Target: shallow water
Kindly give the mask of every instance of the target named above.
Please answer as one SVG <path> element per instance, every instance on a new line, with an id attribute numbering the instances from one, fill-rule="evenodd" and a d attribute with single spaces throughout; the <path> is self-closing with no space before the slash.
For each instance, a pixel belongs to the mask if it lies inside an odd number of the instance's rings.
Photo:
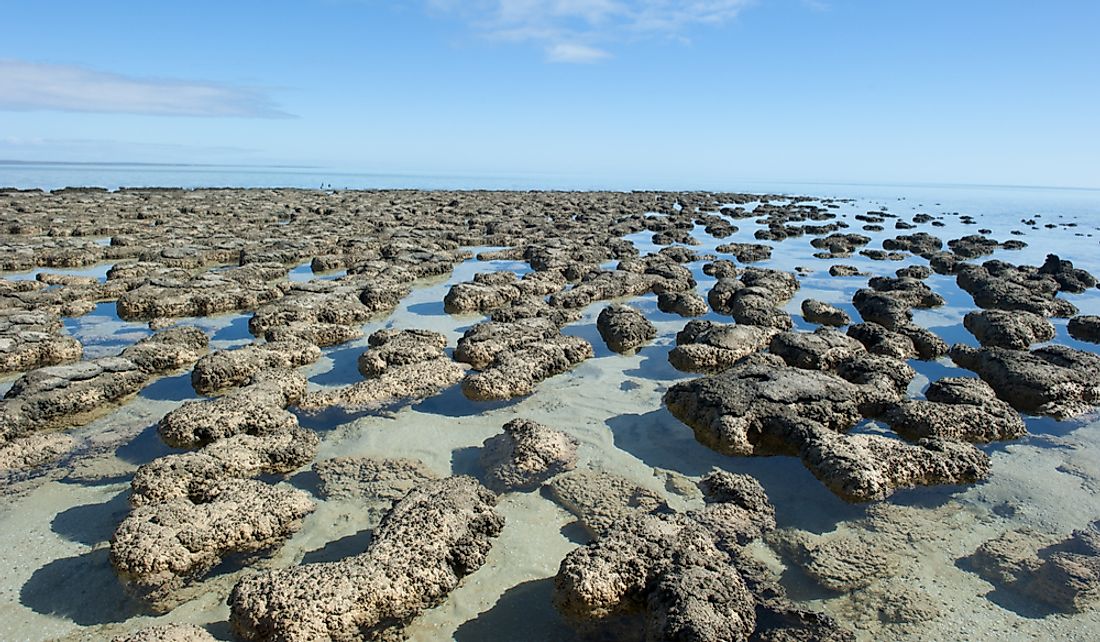
<path id="1" fill-rule="evenodd" d="M 657 311 L 653 295 L 628 300 L 655 322 L 660 336 L 631 356 L 609 352 L 594 328 L 596 316 L 608 302 L 595 303 L 563 332 L 589 339 L 597 355 L 573 370 L 545 382 L 528 398 L 488 404 L 467 401 L 456 386 L 439 396 L 384 415 L 303 417 L 303 425 L 323 431 L 318 460 L 345 454 L 419 458 L 440 475 L 477 472 L 477 447 L 509 420 L 521 415 L 567 432 L 580 441 L 579 466 L 605 469 L 664 493 L 675 508 L 697 505 L 698 497 L 676 495 L 676 479 L 697 479 L 716 467 L 757 477 L 775 505 L 779 525 L 821 533 L 854 529 L 871 507 L 841 502 L 792 457 L 730 458 L 697 444 L 690 430 L 665 411 L 660 398 L 670 384 L 689 377 L 669 366 L 666 355 L 685 319 Z M 1011 594 L 1005 594 L 956 563 L 993 535 L 1024 526 L 1061 536 L 1100 518 L 1100 422 L 1092 415 L 1072 422 L 1028 417 L 1029 437 L 982 447 L 994 458 L 991 479 L 974 486 L 922 488 L 898 492 L 881 509 L 896 529 L 880 535 L 899 565 L 895 575 L 849 595 L 829 593 L 792 566 L 782 576 L 792 596 L 854 628 L 861 640 L 1083 640 L 1100 638 L 1100 613 L 1054 614 Z M 160 442 L 152 425 L 166 412 L 195 396 L 186 373 L 157 381 L 124 407 L 72 433 L 84 443 L 84 454 L 61 472 L 22 484 L 0 504 L 3 580 L 0 584 L 0 638 L 7 640 L 98 639 L 156 622 L 185 621 L 207 624 L 217 636 L 229 639 L 224 598 L 241 573 L 232 567 L 199 585 L 196 598 L 160 618 L 150 618 L 122 592 L 108 559 L 109 538 L 127 511 L 128 482 L 136 466 L 173 451 Z M 585 540 L 568 513 L 538 492 L 506 494 L 499 505 L 508 522 L 485 563 L 439 606 L 420 616 L 408 630 L 411 640 L 510 640 L 563 641 L 578 639 L 550 605 L 551 581 L 564 554 Z M 915 213 L 963 212 L 978 217 L 979 225 L 967 226 L 946 215 L 944 227 L 897 231 L 888 218 L 883 232 L 863 232 L 855 220 L 849 230 L 873 237 L 869 248 L 879 248 L 883 238 L 925 230 L 946 240 L 990 228 L 995 239 L 1021 238 L 1030 244 L 1024 251 L 1000 251 L 991 258 L 1039 265 L 1049 251 L 1099 274 L 1100 195 L 1015 193 L 895 191 L 889 200 L 869 189 L 866 197 L 837 210 L 851 215 L 885 207 L 908 220 Z M 924 260 L 876 261 L 858 255 L 842 260 L 813 259 L 808 236 L 774 243 L 773 257 L 754 266 L 811 270 L 789 308 L 798 329 L 813 329 L 799 316 L 802 299 L 815 298 L 837 304 L 858 319 L 850 299 L 869 277 L 829 277 L 828 266 L 842 262 L 879 276 Z M 305 527 L 260 568 L 334 559 L 363 550 L 378 516 L 351 502 L 327 501 L 305 520 Z M 484 317 L 445 315 L 441 301 L 451 285 L 482 271 L 528 271 L 526 263 L 470 259 L 448 277 L 422 281 L 393 313 L 363 326 L 366 335 L 382 327 L 423 327 L 445 333 L 452 346 L 463 330 Z M 89 357 L 113 354 L 149 333 L 144 325 L 120 321 L 109 303 L 86 316 L 66 321 L 66 330 L 84 342 Z M 916 311 L 915 320 L 951 342 L 976 343 L 960 323 L 974 303 L 949 277 L 932 276 L 927 282 L 948 301 L 943 308 Z M 365 339 L 326 349 L 321 361 L 303 369 L 314 389 L 358 381 L 355 360 L 367 345 Z M 216 349 L 248 343 L 247 314 L 183 320 L 207 331 Z M 940 615 L 918 626 L 884 623 L 878 613 L 883 602 L 914 599 L 934 604 Z M 911 391 L 919 396 L 928 381 L 953 375 L 974 376 L 945 360 L 910 363 L 920 373 Z M 702 255 L 728 242 L 754 242 L 755 219 L 740 219 L 738 233 L 719 241 L 696 229 Z M 1068 296 L 1085 313 L 1100 313 L 1100 291 Z M 1038 214 L 1037 222 L 1077 220 L 1078 227 L 1030 230 L 1018 221 Z M 1064 320 L 1055 320 L 1059 342 L 1095 352 L 1098 347 L 1069 339 Z M 656 250 L 647 231 L 630 237 L 643 253 Z M 310 490 L 310 473 L 291 475 L 288 483 Z M 703 296 L 714 283 L 692 264 Z M 779 569 L 783 563 L 762 544 L 756 550 Z M 307 264 L 294 269 L 295 279 L 311 277 Z"/>

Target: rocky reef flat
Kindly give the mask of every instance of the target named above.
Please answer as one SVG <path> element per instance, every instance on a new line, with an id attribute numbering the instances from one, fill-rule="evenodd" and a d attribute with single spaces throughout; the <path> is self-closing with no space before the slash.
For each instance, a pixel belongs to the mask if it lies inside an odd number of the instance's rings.
<path id="1" fill-rule="evenodd" d="M 1100 634 L 1100 253 L 1100 201 L 1065 209 L 927 200 L 748 193 L 82 188 L 52 191 L 0 189 L 0 562 L 0 639 L 24 640 L 511 640 L 766 641 L 1094 639 Z"/>

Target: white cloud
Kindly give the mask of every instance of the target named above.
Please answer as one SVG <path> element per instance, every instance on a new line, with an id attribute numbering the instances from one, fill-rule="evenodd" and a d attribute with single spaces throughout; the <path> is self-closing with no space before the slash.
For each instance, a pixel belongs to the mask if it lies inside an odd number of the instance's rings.
<path id="1" fill-rule="evenodd" d="M 233 117 L 277 118 L 290 116 L 278 108 L 266 93 L 257 89 L 186 80 L 141 78 L 89 69 L 80 66 L 49 64 L 8 59 L 0 61 L 0 109 L 21 111 L 42 110 L 129 113 L 168 116 Z"/>
<path id="2" fill-rule="evenodd" d="M 492 39 L 510 42 L 538 44 L 545 48 L 548 60 L 555 62 L 593 62 L 610 56 L 605 47 L 609 43 L 648 38 L 664 38 L 687 39 L 691 29 L 701 26 L 717 26 L 735 18 L 752 0 L 444 0 L 428 0 L 430 8 L 437 13 L 456 15 L 467 21 L 481 34 Z"/>
<path id="3" fill-rule="evenodd" d="M 573 63 L 589 63 L 598 61 L 609 57 L 611 55 L 606 51 L 585 45 L 566 43 L 558 43 L 547 48 L 547 57 L 550 62 Z"/>

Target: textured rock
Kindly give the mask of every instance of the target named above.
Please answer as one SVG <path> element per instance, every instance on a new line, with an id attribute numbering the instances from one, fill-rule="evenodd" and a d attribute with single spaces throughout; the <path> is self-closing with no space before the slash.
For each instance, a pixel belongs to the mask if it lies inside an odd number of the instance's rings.
<path id="1" fill-rule="evenodd" d="M 486 439 L 482 446 L 481 463 L 485 470 L 485 485 L 496 492 L 522 491 L 533 490 L 552 477 L 576 467 L 578 441 L 571 436 L 526 419 L 515 419 L 504 425 L 504 434 Z"/>
<path id="2" fill-rule="evenodd" d="M 270 281 L 284 277 L 287 269 L 280 265 L 257 265 L 239 267 L 217 272 L 204 272 L 191 278 L 179 279 L 172 276 L 154 276 L 138 287 L 125 293 L 117 301 L 118 316 L 127 320 L 147 320 L 160 317 L 182 317 L 205 316 L 231 311 L 253 309 L 283 296 L 283 291 Z"/>
<path id="3" fill-rule="evenodd" d="M 909 400 L 898 402 L 887 409 L 880 417 L 897 433 L 908 439 L 936 438 L 977 443 L 1015 439 L 1026 435 L 1026 427 L 1021 417 L 1009 404 L 997 398 L 992 388 L 980 379 L 970 378 L 945 378 L 932 383 L 925 394 L 927 400 Z"/>
<path id="4" fill-rule="evenodd" d="M 677 346 L 670 351 L 668 358 L 671 364 L 679 370 L 687 372 L 716 373 L 726 369 L 742 358 L 766 348 L 771 340 L 779 331 L 775 328 L 740 324 L 724 324 L 701 320 L 689 321 L 677 335 L 676 340 Z"/>
<path id="5" fill-rule="evenodd" d="M 190 624 L 169 624 L 150 627 L 141 630 L 134 633 L 113 638 L 111 642 L 216 642 L 215 638 L 203 628 Z"/>
<path id="6" fill-rule="evenodd" d="M 972 295 L 977 306 L 985 309 L 1022 310 L 1046 317 L 1069 317 L 1076 314 L 1076 308 L 1069 302 L 1056 296 L 1062 288 L 1054 275 L 1041 273 L 1033 266 L 1017 266 L 992 259 L 980 265 L 963 264 L 956 268 L 958 286 Z"/>
<path id="7" fill-rule="evenodd" d="M 803 464 L 828 488 L 847 502 L 879 501 L 891 495 L 896 489 L 915 486 L 972 483 L 988 476 L 990 468 L 989 457 L 970 444 L 936 439 L 922 439 L 913 444 L 873 434 L 842 435 L 824 428 L 804 425 L 799 427 L 797 439 Z"/>
<path id="8" fill-rule="evenodd" d="M 499 322 L 493 321 L 476 324 L 466 331 L 460 340 L 454 353 L 454 360 L 469 364 L 476 369 L 483 369 L 493 362 L 497 355 L 512 351 L 518 348 L 559 335 L 560 331 L 558 325 L 548 318 L 535 317 L 519 319 L 513 322 Z"/>
<path id="9" fill-rule="evenodd" d="M 384 329 L 375 332 L 367 339 L 371 348 L 360 356 L 357 363 L 359 372 L 366 378 L 379 377 L 391 367 L 425 362 L 445 358 L 446 336 L 429 330 L 409 329 Z"/>
<path id="10" fill-rule="evenodd" d="M 604 309 L 599 315 L 597 321 L 597 329 L 610 349 L 615 352 L 623 353 L 632 352 L 657 335 L 657 329 L 637 310 L 629 306 L 620 304 L 613 304 Z"/>
<path id="11" fill-rule="evenodd" d="M 829 274 L 834 277 L 862 276 L 866 276 L 866 273 L 853 266 L 845 265 L 832 265 L 829 270 Z"/>
<path id="12" fill-rule="evenodd" d="M 293 471 L 308 463 L 316 454 L 318 439 L 314 432 L 296 426 L 275 434 L 260 436 L 242 434 L 216 441 L 197 451 L 170 455 L 155 460 L 138 468 L 131 483 L 131 504 L 135 506 L 154 505 L 208 495 L 206 487 L 221 484 L 227 480 L 244 480 L 264 474 L 281 474 Z"/>
<path id="13" fill-rule="evenodd" d="M 848 336 L 861 342 L 869 352 L 896 359 L 906 359 L 916 357 L 917 351 L 912 339 L 900 333 L 892 331 L 881 325 L 871 322 L 850 325 L 847 331 Z"/>
<path id="14" fill-rule="evenodd" d="M 1100 600 L 1100 525 L 1095 523 L 1075 532 L 1067 539 L 1048 545 L 1049 538 L 1030 532 L 1010 531 L 983 544 L 968 560 L 977 573 L 986 580 L 1014 591 L 1064 612 L 1075 613 L 1089 609 Z"/>
<path id="15" fill-rule="evenodd" d="M 383 459 L 363 457 L 337 457 L 314 463 L 313 469 L 320 479 L 319 491 L 324 498 L 347 499 L 361 499 L 369 501 L 397 501 L 418 485 L 437 478 L 436 474 L 418 460 L 401 458 L 395 459 Z"/>
<path id="16" fill-rule="evenodd" d="M 552 497 L 567 510 L 576 515 L 580 523 L 593 538 L 602 537 L 615 522 L 632 513 L 664 513 L 670 510 L 661 495 L 654 491 L 637 485 L 628 480 L 609 473 L 589 470 L 577 470 L 554 477 L 547 485 Z"/>
<path id="17" fill-rule="evenodd" d="M 775 335 L 770 341 L 769 352 L 783 359 L 788 366 L 813 370 L 835 370 L 841 362 L 848 361 L 865 351 L 864 346 L 858 341 L 835 330 L 827 328 L 820 328 L 814 332 L 785 332 Z"/>
<path id="18" fill-rule="evenodd" d="M 34 368 L 71 362 L 81 359 L 83 347 L 75 338 L 59 334 L 62 324 L 58 316 L 43 312 L 28 312 L 20 310 L 0 310 L 0 373 L 26 371 Z"/>
<path id="19" fill-rule="evenodd" d="M 790 426 L 808 423 L 825 426 L 833 430 L 846 430 L 862 419 L 861 406 L 870 403 L 875 396 L 870 387 L 854 384 L 829 373 L 788 367 L 775 355 L 756 355 L 716 375 L 674 384 L 665 394 L 664 402 L 672 414 L 692 428 L 698 441 L 724 455 L 796 454 L 798 446 L 789 440 Z"/>
<path id="20" fill-rule="evenodd" d="M 462 391 L 467 398 L 477 401 L 508 399 L 532 393 L 539 382 L 566 371 L 594 355 L 593 347 L 586 341 L 577 337 L 559 335 L 552 338 L 532 343 L 513 351 L 499 353 L 482 371 L 467 375 L 462 381 Z"/>
<path id="21" fill-rule="evenodd" d="M 316 362 L 321 356 L 321 350 L 312 343 L 299 340 L 291 340 L 262 344 L 254 344 L 230 350 L 221 350 L 202 358 L 195 364 L 191 379 L 193 388 L 201 394 L 205 394 L 244 384 L 261 371 L 275 369 L 290 369 Z"/>
<path id="22" fill-rule="evenodd" d="M 348 412 L 369 412 L 434 396 L 461 381 L 466 372 L 462 366 L 444 357 L 439 357 L 424 361 L 388 367 L 381 375 L 346 386 L 307 393 L 298 405 L 304 411 L 315 412 L 330 407 L 336 407 Z"/>
<path id="23" fill-rule="evenodd" d="M 826 303 L 812 299 L 807 299 L 802 302 L 801 307 L 803 316 L 808 322 L 831 326 L 841 326 L 851 324 L 851 319 L 847 313 L 836 307 Z"/>
<path id="24" fill-rule="evenodd" d="M 749 243 L 730 243 L 717 246 L 715 251 L 725 254 L 732 254 L 739 263 L 747 263 L 767 260 L 771 258 L 772 247 L 768 245 Z"/>
<path id="25" fill-rule="evenodd" d="M 644 614 L 644 638 L 650 640 L 696 640 L 700 642 L 746 642 L 756 627 L 756 604 L 744 581 L 725 553 L 716 547 L 711 536 L 704 528 L 692 523 L 679 523 L 649 515 L 638 515 L 616 524 L 615 528 L 595 542 L 572 552 L 563 560 L 555 580 L 554 604 L 566 617 L 584 627 L 613 624 L 616 618 Z M 615 639 L 631 639 L 616 634 Z"/>
<path id="26" fill-rule="evenodd" d="M 961 367 L 974 371 L 995 390 L 998 396 L 1018 410 L 1025 412 L 1050 415 L 1060 420 L 1080 414 L 1100 402 L 1100 357 L 1064 346 L 1056 345 L 1041 348 L 1028 352 L 993 347 L 976 349 L 961 345 L 954 345 L 950 353 L 952 360 Z"/>
<path id="27" fill-rule="evenodd" d="M 165 415 L 157 425 L 157 430 L 163 441 L 172 447 L 191 448 L 204 445 L 216 440 L 239 434 L 264 435 L 287 430 L 297 425 L 297 419 L 284 408 L 299 401 L 306 391 L 307 383 L 303 376 L 292 370 L 266 370 L 258 373 L 244 387 L 212 400 L 204 401 L 189 401 Z"/>
<path id="28" fill-rule="evenodd" d="M 495 497 L 470 477 L 455 477 L 423 483 L 401 499 L 379 525 L 366 552 L 337 562 L 313 564 L 267 572 L 243 579 L 234 588 L 230 596 L 231 622 L 237 635 L 246 640 L 284 640 L 288 642 L 365 639 L 374 640 L 399 638 L 401 628 L 418 614 L 442 601 L 465 577 L 478 569 L 484 562 L 493 540 L 503 528 L 503 519 L 494 512 Z"/>
<path id="29" fill-rule="evenodd" d="M 758 268 L 748 268 L 740 273 L 737 279 L 728 278 L 720 279 L 712 288 L 708 294 L 708 301 L 713 309 L 717 312 L 731 315 L 740 324 L 768 326 L 780 329 L 789 329 L 792 325 L 790 317 L 781 307 L 792 297 L 799 287 L 796 275 L 787 272 Z"/>
<path id="30" fill-rule="evenodd" d="M 963 319 L 964 327 L 974 335 L 983 346 L 991 346 L 1021 350 L 1027 350 L 1031 344 L 1048 341 L 1055 337 L 1055 329 L 1052 323 L 1042 316 L 1021 310 L 1012 311 L 1000 310 L 985 310 L 968 313 Z"/>
<path id="31" fill-rule="evenodd" d="M 0 404 L 0 443 L 38 431 L 82 425 L 103 414 L 139 391 L 154 378 L 192 363 L 206 350 L 206 335 L 194 328 L 174 328 L 147 337 L 125 350 L 117 357 L 107 357 L 65 365 L 50 366 L 30 371 L 14 382 Z"/>
<path id="32" fill-rule="evenodd" d="M 256 480 L 229 480 L 205 485 L 200 494 L 174 501 L 139 506 L 122 522 L 111 541 L 111 562 L 127 590 L 147 601 L 155 611 L 165 611 L 174 606 L 173 592 L 214 568 L 229 554 L 244 555 L 259 554 L 276 548 L 301 526 L 301 520 L 315 508 L 307 494 L 299 490 L 272 486 Z"/>
<path id="33" fill-rule="evenodd" d="M 706 314 L 709 310 L 706 301 L 694 292 L 664 292 L 658 295 L 657 303 L 658 309 L 663 312 L 675 314 L 686 317 L 700 316 Z"/>
<path id="34" fill-rule="evenodd" d="M 1071 318 L 1068 323 L 1067 327 L 1069 334 L 1076 339 L 1093 343 L 1100 343 L 1100 316 L 1090 315 L 1081 315 Z"/>

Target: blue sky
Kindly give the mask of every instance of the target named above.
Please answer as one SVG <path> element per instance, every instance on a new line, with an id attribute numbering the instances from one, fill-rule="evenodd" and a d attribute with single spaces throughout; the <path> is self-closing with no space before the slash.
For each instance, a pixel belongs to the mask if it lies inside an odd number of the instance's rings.
<path id="1" fill-rule="evenodd" d="M 766 180 L 1100 186 L 1100 1 L 836 0 L 236 0 L 175 2 L 10 0 L 4 3 L 5 32 L 0 44 L 0 159 L 320 165 L 347 171 L 568 176 L 643 185 L 656 180 L 694 186 Z"/>

